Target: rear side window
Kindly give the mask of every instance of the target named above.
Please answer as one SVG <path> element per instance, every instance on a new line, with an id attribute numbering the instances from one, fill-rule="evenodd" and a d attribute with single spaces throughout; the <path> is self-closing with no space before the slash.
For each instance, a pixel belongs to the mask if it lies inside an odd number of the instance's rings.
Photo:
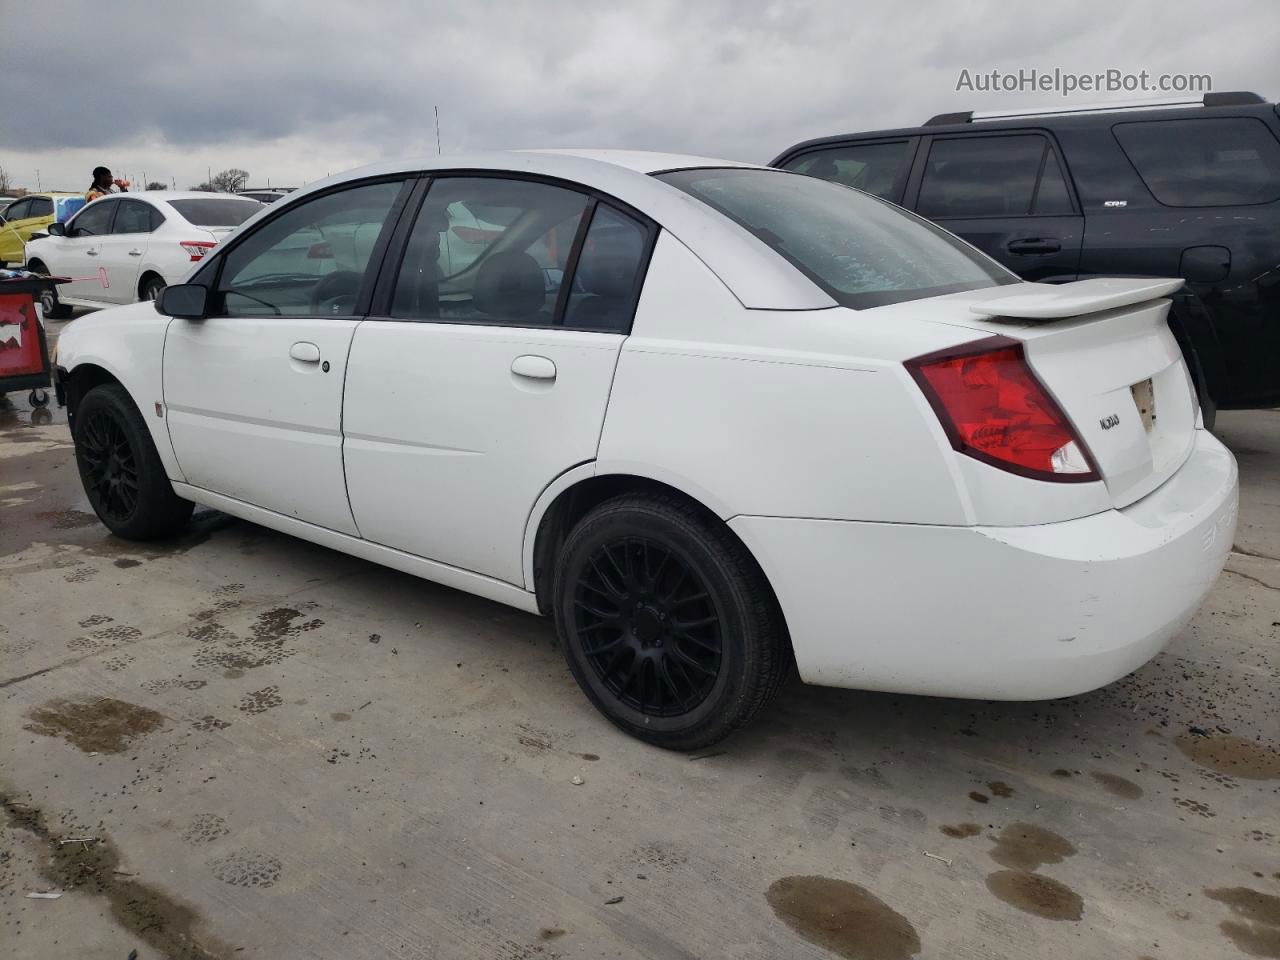
<path id="1" fill-rule="evenodd" d="M 1070 213 L 1071 209 L 1061 171 L 1048 141 L 1039 135 L 1014 135 L 1010 136 L 975 137 L 935 140 L 931 146 L 917 205 L 919 214 L 935 219 L 1032 215 L 1043 170 L 1048 182 L 1043 211 L 1036 205 L 1035 213 Z M 1046 162 L 1054 157 L 1052 168 Z"/>
<path id="2" fill-rule="evenodd" d="M 870 307 L 1019 282 L 1016 276 L 948 232 L 879 199 L 819 179 L 780 171 L 745 168 L 702 168 L 661 173 L 657 177 L 694 196 L 748 230 L 807 276 L 838 303 L 853 308 Z"/>
<path id="3" fill-rule="evenodd" d="M 393 298 L 392 315 L 399 318 L 453 322 L 545 327 L 554 325 L 568 263 L 588 200 L 585 195 L 550 184 L 493 177 L 440 178 L 433 182 L 420 210 L 406 247 Z"/>
<path id="4" fill-rule="evenodd" d="M 1125 123 L 1112 127 L 1116 139 L 1155 198 L 1166 206 L 1189 207 L 1267 203 L 1280 198 L 1280 144 L 1261 120 L 1246 118 L 1205 118 Z"/>
<path id="5" fill-rule="evenodd" d="M 70 231 L 72 236 L 99 236 L 108 234 L 115 209 L 118 204 L 117 200 L 99 199 L 86 205 L 76 217 L 70 222 Z"/>
<path id="6" fill-rule="evenodd" d="M 210 198 L 202 199 L 170 200 L 169 204 L 189 223 L 193 225 L 211 227 L 227 227 L 238 226 L 262 208 L 262 204 L 248 199 Z"/>
<path id="7" fill-rule="evenodd" d="M 28 217 L 41 217 L 52 216 L 54 211 L 53 202 L 50 198 L 39 197 L 32 199 L 30 208 L 26 215 Z"/>
<path id="8" fill-rule="evenodd" d="M 568 293 L 564 323 L 565 327 L 625 333 L 630 327 L 635 305 L 635 297 L 647 247 L 648 232 L 646 227 L 634 219 L 600 203 L 595 209 L 572 279 L 572 286 Z"/>
<path id="9" fill-rule="evenodd" d="M 907 140 L 893 142 L 844 145 L 807 154 L 789 161 L 782 168 L 828 180 L 859 189 L 893 202 L 900 202 L 914 152 L 912 142 Z"/>
<path id="10" fill-rule="evenodd" d="M 151 231 L 151 209 L 149 205 L 133 201 L 119 201 L 120 205 L 112 229 L 112 234 L 128 234 L 147 233 Z"/>

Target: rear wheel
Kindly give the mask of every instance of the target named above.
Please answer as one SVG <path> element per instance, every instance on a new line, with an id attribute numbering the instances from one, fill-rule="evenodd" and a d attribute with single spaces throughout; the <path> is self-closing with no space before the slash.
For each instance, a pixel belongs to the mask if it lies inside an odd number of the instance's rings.
<path id="1" fill-rule="evenodd" d="M 42 314 L 45 319 L 68 319 L 72 313 L 72 307 L 60 303 L 55 288 L 50 288 L 41 291 L 39 298 Z M 48 276 L 49 272 L 47 268 L 41 261 L 33 260 L 28 264 L 28 268 L 31 272 Z"/>
<path id="2" fill-rule="evenodd" d="M 157 300 L 160 293 L 166 286 L 165 280 L 157 275 L 150 275 L 143 283 L 141 289 L 141 295 L 140 299 L 144 301 L 153 301 Z"/>
<path id="3" fill-rule="evenodd" d="M 74 440 L 77 464 L 86 495 L 100 519 L 115 535 L 134 540 L 149 540 L 176 534 L 191 515 L 193 504 L 178 497 L 174 492 L 146 426 L 127 391 L 118 383 L 96 386 L 83 397 L 76 412 Z"/>
<path id="4" fill-rule="evenodd" d="M 572 531 L 561 550 L 555 583 L 557 629 L 571 672 L 590 700 L 610 721 L 635 737 L 665 748 L 690 750 L 716 743 L 759 713 L 776 692 L 791 663 L 784 625 L 767 581 L 746 550 L 719 521 L 672 497 L 624 496 L 597 506 Z"/>

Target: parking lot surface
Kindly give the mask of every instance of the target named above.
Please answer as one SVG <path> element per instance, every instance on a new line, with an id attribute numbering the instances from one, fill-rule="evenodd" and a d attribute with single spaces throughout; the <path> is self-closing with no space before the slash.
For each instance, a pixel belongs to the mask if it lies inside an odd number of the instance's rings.
<path id="1" fill-rule="evenodd" d="M 701 755 L 660 752 L 617 733 L 585 702 L 564 665 L 549 622 L 204 510 L 179 542 L 139 545 L 112 538 L 91 513 L 80 489 L 64 414 L 41 421 L 16 394 L 0 414 L 0 940 L 14 957 L 148 958 L 819 958 L 1193 958 L 1280 955 L 1280 411 L 1222 413 L 1218 433 L 1240 460 L 1241 522 L 1227 570 L 1192 624 L 1155 661 L 1111 687 L 1074 699 L 1024 704 L 954 701 L 791 686 L 758 724 Z M 1018 603 L 992 583 L 991 603 Z"/>

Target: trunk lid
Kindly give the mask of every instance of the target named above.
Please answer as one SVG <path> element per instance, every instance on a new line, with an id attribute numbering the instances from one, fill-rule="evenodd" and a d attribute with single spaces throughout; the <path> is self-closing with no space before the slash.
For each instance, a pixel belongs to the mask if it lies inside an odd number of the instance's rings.
<path id="1" fill-rule="evenodd" d="M 954 295 L 939 299 L 967 305 L 969 316 L 936 321 L 985 333 L 1023 340 L 1027 361 L 1069 418 L 1092 455 L 1105 482 L 1113 507 L 1124 507 L 1155 489 L 1178 469 L 1192 450 L 1198 405 L 1181 353 L 1167 324 L 1168 296 L 1182 286 L 1183 280 L 1099 278 L 1058 285 L 1021 284 Z"/>

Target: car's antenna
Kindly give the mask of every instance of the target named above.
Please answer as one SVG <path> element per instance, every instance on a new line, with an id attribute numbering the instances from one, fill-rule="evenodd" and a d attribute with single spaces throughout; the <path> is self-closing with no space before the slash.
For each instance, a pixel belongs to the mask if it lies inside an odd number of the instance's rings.
<path id="1" fill-rule="evenodd" d="M 437 104 L 434 107 L 437 142 L 437 154 L 441 155 L 440 137 L 439 114 L 439 108 Z"/>

